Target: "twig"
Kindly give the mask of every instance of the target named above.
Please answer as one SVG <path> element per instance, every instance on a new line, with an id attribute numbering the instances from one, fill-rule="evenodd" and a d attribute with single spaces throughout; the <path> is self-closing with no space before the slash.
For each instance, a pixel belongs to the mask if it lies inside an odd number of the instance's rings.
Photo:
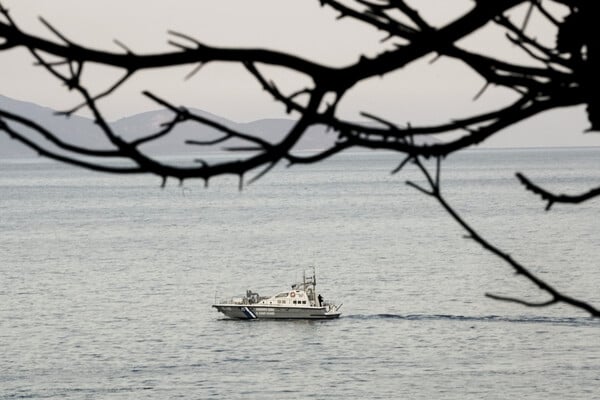
<path id="1" fill-rule="evenodd" d="M 422 162 L 417 157 L 414 161 L 426 178 L 432 190 L 427 190 L 417 185 L 409 183 L 409 185 L 418 189 L 422 192 L 430 196 L 435 198 L 448 214 L 468 233 L 468 237 L 481 245 L 484 249 L 498 257 L 514 269 L 517 274 L 526 278 L 541 290 L 547 293 L 551 296 L 551 300 L 546 302 L 538 303 L 532 303 L 514 298 L 487 294 L 487 296 L 493 298 L 501 300 L 514 302 L 529 306 L 538 307 L 559 303 L 564 303 L 588 312 L 592 317 L 600 317 L 600 310 L 585 302 L 563 294 L 552 286 L 535 275 L 531 271 L 485 239 L 460 216 L 450 205 L 445 199 L 431 175 Z"/>
<path id="2" fill-rule="evenodd" d="M 557 195 L 550 192 L 535 184 L 524 175 L 521 173 L 516 173 L 516 176 L 520 182 L 524 185 L 526 189 L 541 197 L 541 199 L 547 202 L 546 211 L 550 210 L 550 209 L 554 203 L 574 204 L 578 204 L 594 198 L 600 196 L 600 187 L 591 189 L 587 192 L 575 195 L 571 195 L 561 194 Z"/>

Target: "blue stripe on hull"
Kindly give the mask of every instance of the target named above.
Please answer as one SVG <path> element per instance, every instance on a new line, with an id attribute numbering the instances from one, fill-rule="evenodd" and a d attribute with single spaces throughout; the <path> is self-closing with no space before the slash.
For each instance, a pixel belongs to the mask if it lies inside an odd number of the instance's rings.
<path id="1" fill-rule="evenodd" d="M 241 310 L 248 319 L 255 319 L 258 317 L 247 307 L 242 307 Z"/>

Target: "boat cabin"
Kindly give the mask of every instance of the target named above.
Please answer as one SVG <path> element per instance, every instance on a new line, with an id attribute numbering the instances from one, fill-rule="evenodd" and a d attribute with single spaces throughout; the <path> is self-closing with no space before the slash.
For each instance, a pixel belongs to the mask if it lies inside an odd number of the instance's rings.
<path id="1" fill-rule="evenodd" d="M 315 305 L 308 296 L 305 291 L 301 290 L 294 290 L 287 292 L 281 292 L 273 296 L 266 299 L 262 299 L 258 304 L 283 306 L 290 307 L 302 307 L 313 306 Z"/>

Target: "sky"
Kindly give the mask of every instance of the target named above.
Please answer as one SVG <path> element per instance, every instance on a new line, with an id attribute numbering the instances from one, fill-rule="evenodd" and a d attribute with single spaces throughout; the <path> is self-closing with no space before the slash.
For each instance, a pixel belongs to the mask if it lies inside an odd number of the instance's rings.
<path id="1" fill-rule="evenodd" d="M 93 48 L 115 51 L 123 51 L 113 41 L 117 39 L 139 54 L 171 51 L 169 30 L 185 33 L 209 45 L 231 47 L 260 47 L 290 52 L 327 65 L 342 66 L 355 62 L 362 53 L 370 57 L 395 44 L 391 42 L 381 43 L 382 33 L 350 19 L 336 20 L 337 12 L 320 6 L 318 0 L 182 0 L 172 1 L 146 0 L 142 1 L 20 0 L 2 0 L 22 30 L 51 39 L 55 38 L 37 18 L 42 16 L 72 41 Z M 450 118 L 465 117 L 508 102 L 515 96 L 505 90 L 488 90 L 477 102 L 472 99 L 485 82 L 462 65 L 452 60 L 440 59 L 433 63 L 429 57 L 382 78 L 374 78 L 356 85 L 340 105 L 340 116 L 360 121 L 360 112 L 365 111 L 402 124 L 409 122 L 414 125 L 444 122 Z M 137 75 L 114 95 L 99 104 L 109 121 L 159 107 L 140 93 L 147 89 L 173 103 L 201 109 L 240 122 L 266 118 L 289 118 L 282 106 L 274 101 L 241 66 L 212 62 L 186 82 L 184 78 L 195 66 L 147 71 Z M 588 125 L 583 107 L 544 114 L 511 128 L 489 141 L 486 146 L 513 147 L 547 145 L 600 145 L 600 134 L 583 134 Z M 80 101 L 40 67 L 33 66 L 33 57 L 21 49 L 0 53 L 0 82 L 3 95 L 58 109 L 67 109 Z M 413 0 L 425 18 L 438 26 L 459 16 L 473 4 L 471 0 Z M 488 28 L 460 44 L 518 61 L 523 55 L 505 40 L 499 29 Z M 85 81 L 97 91 L 107 87 L 120 73 L 112 68 L 95 66 L 85 70 Z M 298 75 L 271 68 L 263 70 L 285 90 L 294 91 L 307 81 Z M 539 38 L 553 40 L 552 30 L 535 19 L 531 24 Z"/>

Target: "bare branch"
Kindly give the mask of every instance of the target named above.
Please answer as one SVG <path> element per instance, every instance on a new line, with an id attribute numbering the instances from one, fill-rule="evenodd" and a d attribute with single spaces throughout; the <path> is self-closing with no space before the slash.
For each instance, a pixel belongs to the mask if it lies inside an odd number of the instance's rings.
<path id="1" fill-rule="evenodd" d="M 558 303 L 564 303 L 588 312 L 591 316 L 600 317 L 600 310 L 585 302 L 563 294 L 549 284 L 538 277 L 524 266 L 512 258 L 509 254 L 504 252 L 489 242 L 473 228 L 450 206 L 433 180 L 429 172 L 417 157 L 414 162 L 424 174 L 432 190 L 427 190 L 414 184 L 410 185 L 424 193 L 436 198 L 438 202 L 443 208 L 467 233 L 469 238 L 481 245 L 484 249 L 502 260 L 514 269 L 517 274 L 524 277 L 543 291 L 549 294 L 552 298 L 551 302 L 539 303 L 528 303 L 521 300 L 492 295 L 487 296 L 502 300 L 516 302 L 525 305 L 543 306 Z"/>
<path id="2" fill-rule="evenodd" d="M 516 176 L 526 189 L 541 197 L 541 199 L 547 202 L 546 210 L 548 211 L 554 203 L 577 204 L 581 203 L 594 198 L 600 195 L 600 187 L 591 189 L 585 193 L 574 195 L 559 194 L 559 195 L 554 194 L 546 190 L 535 184 L 524 175 L 521 173 L 516 173 Z"/>
<path id="3" fill-rule="evenodd" d="M 277 162 L 272 162 L 274 163 L 269 164 L 261 171 L 258 174 L 248 181 L 248 184 L 251 184 L 257 181 L 265 175 L 273 168 L 277 165 Z"/>
<path id="4" fill-rule="evenodd" d="M 596 115 L 597 97 L 593 77 L 598 65 L 595 40 L 581 36 L 596 26 L 580 27 L 576 23 L 593 24 L 593 18 L 578 19 L 567 26 L 546 9 L 539 0 L 511 0 L 475 1 L 473 7 L 454 20 L 435 27 L 423 18 L 416 7 L 403 0 L 320 0 L 321 4 L 339 13 L 339 18 L 347 18 L 381 31 L 385 40 L 393 39 L 387 51 L 357 54 L 354 61 L 340 67 L 333 67 L 285 52 L 259 48 L 222 48 L 205 44 L 188 34 L 170 30 L 168 43 L 175 47 L 168 52 L 140 55 L 115 39 L 120 52 L 99 51 L 74 43 L 44 19 L 39 20 L 58 38 L 53 41 L 26 33 L 17 26 L 5 8 L 0 5 L 0 51 L 21 47 L 30 51 L 37 62 L 68 89 L 80 95 L 83 101 L 63 114 L 70 116 L 84 108 L 91 112 L 95 122 L 113 148 L 91 149 L 68 143 L 28 117 L 0 110 L 0 130 L 46 157 L 93 170 L 118 173 L 147 173 L 159 176 L 164 186 L 170 176 L 182 181 L 188 178 L 201 178 L 207 184 L 211 177 L 226 174 L 238 175 L 240 191 L 249 172 L 256 173 L 248 183 L 256 182 L 284 159 L 291 165 L 319 162 L 351 147 L 392 150 L 402 154 L 403 159 L 391 174 L 397 173 L 409 162 L 413 162 L 425 177 L 424 183 L 406 182 L 409 186 L 437 200 L 448 214 L 466 231 L 468 237 L 499 258 L 551 297 L 550 301 L 530 302 L 516 298 L 487 294 L 491 298 L 536 307 L 565 303 L 599 317 L 599 311 L 589 304 L 564 295 L 479 235 L 447 202 L 441 193 L 443 156 L 478 144 L 506 128 L 548 110 L 575 105 L 587 105 L 589 119 Z M 260 85 L 289 113 L 299 117 L 275 144 L 259 136 L 236 130 L 211 118 L 191 112 L 186 106 L 176 106 L 145 90 L 143 94 L 172 113 L 172 117 L 158 128 L 130 141 L 123 139 L 106 120 L 98 104 L 128 83 L 131 76 L 149 69 L 188 65 L 193 69 L 183 78 L 187 80 L 202 72 L 202 66 L 212 62 L 225 62 L 244 66 Z M 489 111 L 435 125 L 412 126 L 377 117 L 373 111 L 361 113 L 369 121 L 362 123 L 343 119 L 338 114 L 338 106 L 347 93 L 364 80 L 403 70 L 408 65 L 431 56 L 459 61 L 484 82 L 483 88 L 476 94 L 475 101 L 491 86 L 510 90 L 518 97 L 511 104 L 499 106 Z M 199 128 L 197 136 L 184 141 L 189 146 L 216 146 L 239 154 L 240 158 L 211 164 L 199 159 L 193 166 L 169 165 L 141 151 L 142 145 L 162 139 L 186 122 L 213 129 L 208 136 Z M 485 26 L 493 21 L 506 32 L 508 40 L 523 50 L 527 62 L 517 63 L 461 48 L 458 43 Z M 291 154 L 293 148 L 313 125 L 321 125 L 338 133 L 338 141 L 328 148 L 307 156 Z M 87 83 L 87 66 L 91 63 L 119 68 L 123 74 L 113 83 L 98 94 L 92 94 Z M 292 89 L 288 95 L 262 73 L 263 66 L 274 66 L 300 74 L 312 84 Z M 534 184 L 521 174 L 516 174 L 523 185 L 548 203 L 548 210 L 554 202 L 581 203 L 600 194 L 600 187 L 579 195 L 555 195 Z M 549 42 L 536 39 L 529 22 L 535 13 L 556 26 L 566 47 L 542 45 Z M 514 24 L 512 9 L 520 4 L 528 7 L 522 24 Z M 419 144 L 418 135 L 445 135 L 442 142 Z M 132 167 L 115 167 L 109 160 L 128 160 Z M 423 160 L 434 157 L 436 165 L 430 171 Z M 580 9 L 570 4 L 571 16 L 581 16 Z M 19 131 L 22 126 L 34 131 L 26 136 Z M 85 160 L 79 156 L 93 156 L 94 161 Z M 556 0 L 569 6 L 570 1 Z"/>
<path id="5" fill-rule="evenodd" d="M 406 183 L 407 185 L 416 189 L 426 195 L 431 196 L 435 196 L 434 192 L 426 189 L 423 187 L 411 181 L 406 181 Z"/>
<path id="6" fill-rule="evenodd" d="M 291 154 L 287 154 L 286 158 L 290 163 L 290 165 L 297 164 L 310 164 L 325 160 L 330 157 L 343 151 L 352 146 L 346 142 L 338 142 L 333 146 L 321 152 L 314 154 L 310 156 L 303 156 L 303 157 Z"/>
<path id="7" fill-rule="evenodd" d="M 510 297 L 502 296 L 486 293 L 486 297 L 496 300 L 500 301 L 511 302 L 523 305 L 529 307 L 546 307 L 558 303 L 558 299 L 553 299 L 543 302 L 530 302 L 520 299 Z"/>
<path id="8" fill-rule="evenodd" d="M 127 46 L 122 42 L 117 39 L 114 39 L 113 41 L 116 45 L 120 47 L 128 54 L 134 54 L 134 52 Z"/>
<path id="9" fill-rule="evenodd" d="M 49 130 L 33 121 L 24 117 L 0 109 L 0 118 L 11 120 L 30 129 L 31 129 L 60 149 L 76 154 L 80 155 L 100 157 L 122 157 L 123 155 L 117 150 L 103 150 L 91 149 L 79 146 L 76 146 L 59 139 L 57 135 L 49 131 Z M 17 132 L 9 128 L 7 124 L 3 122 L 4 129 L 9 133 L 21 137 Z M 22 142 L 27 145 L 35 142 L 31 141 Z M 33 148 L 34 150 L 38 150 L 38 148 Z"/>
<path id="10" fill-rule="evenodd" d="M 48 29 L 69 46 L 73 46 L 73 43 L 68 39 L 48 22 L 42 17 L 39 17 L 40 22 L 48 28 Z"/>
<path id="11" fill-rule="evenodd" d="M 406 156 L 395 169 L 391 171 L 391 173 L 392 175 L 397 173 L 400 172 L 407 163 L 412 160 L 413 157 L 409 155 L 410 156 Z"/>
<path id="12" fill-rule="evenodd" d="M 83 160 L 49 150 L 45 148 L 38 143 L 29 139 L 12 128 L 0 117 L 0 131 L 5 131 L 13 138 L 36 152 L 40 155 L 63 163 L 95 171 L 122 174 L 139 174 L 147 172 L 138 166 L 128 167 L 121 167 L 92 162 Z M 85 154 L 103 157 L 107 155 L 114 155 L 114 153 L 105 153 L 93 151 L 83 151 L 77 148 L 77 154 Z"/>
<path id="13" fill-rule="evenodd" d="M 219 139 L 208 141 L 189 140 L 185 143 L 196 145 L 200 145 L 215 144 L 223 142 L 233 138 L 241 139 L 258 145 L 258 148 L 268 149 L 272 147 L 270 143 L 257 137 L 238 132 L 217 122 L 201 116 L 191 113 L 185 108 L 177 108 L 166 101 L 156 96 L 149 92 L 145 91 L 143 94 L 172 111 L 176 114 L 176 118 L 173 121 L 171 129 L 177 124 L 184 121 L 193 121 L 216 129 L 224 133 L 226 135 Z M 165 134 L 159 132 L 160 136 L 144 139 L 143 142 L 153 140 Z"/>

